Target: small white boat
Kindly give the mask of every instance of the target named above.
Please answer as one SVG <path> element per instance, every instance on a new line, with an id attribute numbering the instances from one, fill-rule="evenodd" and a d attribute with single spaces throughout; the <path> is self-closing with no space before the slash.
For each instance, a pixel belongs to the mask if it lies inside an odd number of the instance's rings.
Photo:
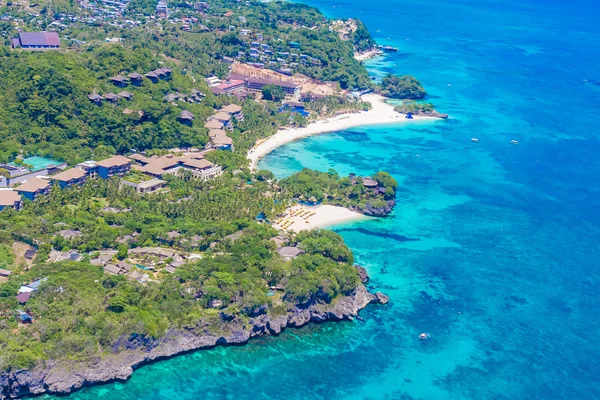
<path id="1" fill-rule="evenodd" d="M 422 340 L 426 340 L 430 338 L 430 334 L 426 333 L 422 333 L 419 335 L 419 339 Z"/>
<path id="2" fill-rule="evenodd" d="M 475 143 L 479 143 L 479 139 L 474 137 L 470 139 L 472 140 L 471 141 Z"/>
<path id="3" fill-rule="evenodd" d="M 511 140 L 510 143 L 514 145 L 518 145 L 519 143 L 519 142 L 515 140 Z"/>
<path id="4" fill-rule="evenodd" d="M 448 88 L 449 87 L 453 86 L 451 84 L 447 84 Z"/>

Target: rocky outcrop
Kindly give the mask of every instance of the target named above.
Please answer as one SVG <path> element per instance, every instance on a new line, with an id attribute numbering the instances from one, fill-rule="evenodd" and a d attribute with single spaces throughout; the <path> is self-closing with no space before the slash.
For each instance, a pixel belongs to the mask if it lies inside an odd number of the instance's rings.
<path id="1" fill-rule="evenodd" d="M 375 207 L 372 203 L 368 202 L 364 206 L 353 210 L 369 216 L 382 217 L 389 215 L 393 210 L 396 204 L 396 200 L 388 200 L 384 205 Z"/>
<path id="2" fill-rule="evenodd" d="M 310 322 L 317 322 L 351 320 L 358 315 L 358 312 L 369 304 L 381 302 L 379 297 L 370 293 L 361 283 L 350 295 L 337 298 L 329 304 L 318 301 L 302 306 L 291 306 L 286 315 L 275 316 L 267 314 L 264 309 L 254 310 L 248 324 L 229 314 L 221 313 L 221 319 L 218 324 L 201 322 L 194 329 L 182 330 L 170 330 L 162 339 L 152 339 L 133 335 L 128 338 L 123 338 L 116 343 L 113 353 L 84 364 L 53 360 L 47 361 L 29 370 L 18 370 L 0 374 L 0 399 L 17 398 L 45 393 L 68 394 L 82 387 L 111 381 L 128 379 L 136 368 L 149 363 L 194 350 L 222 345 L 242 345 L 253 337 L 264 335 L 278 335 L 287 327 L 301 327 Z"/>

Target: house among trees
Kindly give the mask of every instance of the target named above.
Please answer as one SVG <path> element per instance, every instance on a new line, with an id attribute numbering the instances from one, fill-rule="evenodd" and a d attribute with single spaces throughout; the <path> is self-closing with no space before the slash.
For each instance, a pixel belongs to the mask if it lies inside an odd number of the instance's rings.
<path id="1" fill-rule="evenodd" d="M 299 248 L 290 246 L 286 246 L 281 248 L 277 249 L 277 252 L 282 256 L 285 261 L 290 261 L 296 258 L 301 254 L 304 252 Z"/>
<path id="2" fill-rule="evenodd" d="M 210 117 L 209 116 L 209 121 L 213 120 L 219 122 L 223 125 L 223 127 L 231 131 L 233 130 L 233 127 L 232 118 L 231 114 L 224 112 L 220 112 Z"/>
<path id="3" fill-rule="evenodd" d="M 81 185 L 85 183 L 87 179 L 87 175 L 86 172 L 78 168 L 71 168 L 51 177 L 50 179 L 58 183 L 62 189 L 73 186 L 77 185 Z"/>
<path id="4" fill-rule="evenodd" d="M 118 93 L 118 96 L 126 100 L 132 100 L 133 96 L 134 96 L 133 93 L 131 93 L 127 91 L 122 91 Z"/>
<path id="5" fill-rule="evenodd" d="M 129 79 L 120 75 L 118 75 L 109 79 L 115 85 L 121 88 L 125 88 L 128 84 L 129 83 Z"/>
<path id="6" fill-rule="evenodd" d="M 154 71 L 153 71 L 146 73 L 144 76 L 149 79 L 152 83 L 158 83 L 159 79 L 160 79 L 158 74 Z"/>
<path id="7" fill-rule="evenodd" d="M 131 73 L 127 76 L 131 79 L 131 83 L 135 86 L 142 86 L 143 82 L 143 77 L 141 74 L 137 73 Z"/>
<path id="8" fill-rule="evenodd" d="M 32 201 L 40 196 L 49 194 L 50 188 L 50 182 L 47 180 L 35 177 L 30 179 L 29 179 L 24 183 L 19 186 L 15 189 L 19 194 L 28 199 Z"/>
<path id="9" fill-rule="evenodd" d="M 108 93 L 103 96 L 107 101 L 109 101 L 113 103 L 117 103 L 119 99 L 119 96 L 113 93 Z"/>
<path id="10" fill-rule="evenodd" d="M 242 122 L 244 119 L 244 115 L 242 111 L 242 107 L 238 105 L 234 104 L 230 104 L 220 109 L 220 111 L 228 114 L 235 118 L 238 122 Z"/>
<path id="11" fill-rule="evenodd" d="M 183 110 L 180 115 L 179 118 L 181 122 L 189 126 L 192 124 L 194 117 L 194 115 L 190 112 L 186 110 Z"/>
<path id="12" fill-rule="evenodd" d="M 98 176 L 104 179 L 107 179 L 113 176 L 122 176 L 126 174 L 130 171 L 131 167 L 131 160 L 126 157 L 117 155 L 112 157 L 108 159 L 103 160 L 97 163 L 98 172 Z"/>
<path id="13" fill-rule="evenodd" d="M 42 51 L 55 49 L 59 49 L 60 45 L 60 40 L 57 32 L 20 32 L 18 37 L 12 39 L 12 48 L 20 48 L 25 50 Z"/>
<path id="14" fill-rule="evenodd" d="M 91 93 L 93 94 L 88 95 L 88 99 L 97 105 L 100 105 L 104 99 L 104 97 L 96 93 Z"/>
<path id="15" fill-rule="evenodd" d="M 21 196 L 18 192 L 11 190 L 0 190 L 0 211 L 6 208 L 12 208 L 18 211 L 22 206 L 22 200 Z"/>

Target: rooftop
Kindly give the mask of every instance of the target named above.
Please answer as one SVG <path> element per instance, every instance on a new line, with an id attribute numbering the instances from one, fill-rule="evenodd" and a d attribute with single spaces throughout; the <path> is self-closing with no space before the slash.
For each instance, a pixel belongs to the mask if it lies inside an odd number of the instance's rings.
<path id="1" fill-rule="evenodd" d="M 35 177 L 28 180 L 16 188 L 17 191 L 28 192 L 35 192 L 49 188 L 50 184 L 47 180 L 42 179 Z"/>
<path id="2" fill-rule="evenodd" d="M 17 202 L 21 201 L 21 196 L 18 192 L 11 190 L 0 190 L 0 206 L 12 206 Z"/>
<path id="3" fill-rule="evenodd" d="M 123 166 L 128 164 L 132 161 L 126 157 L 118 155 L 112 157 L 98 162 L 97 164 L 98 166 L 108 168 L 118 166 Z"/>
<path id="4" fill-rule="evenodd" d="M 62 172 L 51 177 L 51 179 L 59 181 L 67 182 L 74 179 L 78 179 L 82 178 L 87 175 L 84 171 L 78 168 L 72 168 Z"/>
<path id="5" fill-rule="evenodd" d="M 57 32 L 19 32 L 19 39 L 22 46 L 60 46 L 60 40 Z"/>
<path id="6" fill-rule="evenodd" d="M 240 112 L 242 109 L 242 107 L 238 105 L 234 104 L 230 104 L 222 108 L 221 111 L 226 113 L 233 114 Z"/>

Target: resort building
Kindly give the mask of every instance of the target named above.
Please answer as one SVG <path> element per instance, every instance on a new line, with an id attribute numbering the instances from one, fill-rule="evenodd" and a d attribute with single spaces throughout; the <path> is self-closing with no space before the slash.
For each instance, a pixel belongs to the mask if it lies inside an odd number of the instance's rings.
<path id="1" fill-rule="evenodd" d="M 232 75 L 231 78 L 234 79 L 242 80 L 245 82 L 245 86 L 248 91 L 254 93 L 261 92 L 264 87 L 268 85 L 273 85 L 281 88 L 287 97 L 298 98 L 300 95 L 300 85 L 292 82 L 269 79 L 265 78 L 253 77 L 241 75 Z"/>
<path id="2" fill-rule="evenodd" d="M 234 104 L 231 104 L 224 107 L 219 110 L 223 113 L 226 113 L 230 115 L 234 118 L 237 120 L 235 121 L 242 122 L 244 119 L 244 115 L 242 111 L 242 107 L 238 105 Z"/>
<path id="3" fill-rule="evenodd" d="M 131 160 L 126 157 L 117 155 L 112 157 L 108 159 L 103 160 L 97 163 L 98 176 L 103 179 L 107 179 L 113 176 L 122 176 L 126 174 L 130 171 L 131 167 Z"/>
<path id="4" fill-rule="evenodd" d="M 87 176 L 90 177 L 96 177 L 98 173 L 98 167 L 96 162 L 89 160 L 91 161 L 86 161 L 76 165 L 76 167 L 84 171 Z"/>
<path id="5" fill-rule="evenodd" d="M 219 122 L 223 125 L 223 127 L 231 131 L 233 130 L 232 116 L 228 113 L 224 112 L 220 112 L 210 117 L 209 116 L 209 121 L 213 120 Z"/>
<path id="6" fill-rule="evenodd" d="M 120 75 L 118 75 L 109 79 L 115 85 L 121 88 L 125 88 L 128 84 L 129 83 L 129 79 Z"/>
<path id="7" fill-rule="evenodd" d="M 296 258 L 301 254 L 304 252 L 299 248 L 298 247 L 286 246 L 287 247 L 282 247 L 276 250 L 283 258 L 286 261 L 290 261 Z"/>
<path id="8" fill-rule="evenodd" d="M 212 163 L 199 155 L 190 155 L 180 156 L 168 155 L 159 157 L 155 156 L 149 158 L 139 154 L 135 154 L 129 157 L 138 162 L 132 168 L 148 175 L 159 179 L 166 175 L 170 175 L 179 176 L 185 173 L 189 173 L 194 178 L 206 180 L 213 178 L 222 174 L 222 168 L 218 165 Z"/>
<path id="9" fill-rule="evenodd" d="M 28 199 L 32 201 L 40 196 L 49 194 L 51 184 L 48 180 L 35 177 L 28 180 L 24 183 L 19 186 L 15 189 L 19 194 Z"/>
<path id="10" fill-rule="evenodd" d="M 212 90 L 213 94 L 217 95 L 224 94 L 234 94 L 239 93 L 245 90 L 245 82 L 242 80 L 229 80 L 229 81 L 222 83 L 217 84 L 212 86 L 211 90 Z"/>
<path id="11" fill-rule="evenodd" d="M 18 211 L 22 206 L 22 200 L 21 196 L 18 192 L 11 190 L 0 190 L 0 212 L 6 208 L 12 208 Z"/>
<path id="12" fill-rule="evenodd" d="M 129 74 L 128 75 L 129 80 L 130 78 L 132 84 L 135 86 L 142 86 L 143 82 L 143 75 L 142 75 L 138 73 L 131 73 Z"/>
<path id="13" fill-rule="evenodd" d="M 216 120 L 210 120 L 210 119 L 204 124 L 204 128 L 211 130 L 215 129 L 222 130 L 224 127 L 223 123 L 220 122 Z"/>
<path id="14" fill-rule="evenodd" d="M 77 168 L 71 168 L 51 177 L 50 179 L 58 183 L 61 188 L 62 189 L 76 185 L 81 185 L 85 183 L 88 177 L 85 171 L 81 169 Z"/>
<path id="15" fill-rule="evenodd" d="M 58 34 L 55 32 L 20 32 L 18 37 L 12 39 L 12 48 L 21 48 L 26 50 L 41 51 L 59 49 L 60 45 L 60 40 Z"/>
<path id="16" fill-rule="evenodd" d="M 151 193 L 156 191 L 165 187 L 167 183 L 166 181 L 155 178 L 139 182 L 132 182 L 125 179 L 121 180 L 121 185 L 125 186 L 129 186 L 135 188 L 138 193 L 143 194 Z"/>
<path id="17" fill-rule="evenodd" d="M 186 125 L 191 126 L 194 118 L 194 115 L 190 112 L 186 110 L 183 110 L 180 115 L 179 118 L 179 119 L 182 123 Z"/>

